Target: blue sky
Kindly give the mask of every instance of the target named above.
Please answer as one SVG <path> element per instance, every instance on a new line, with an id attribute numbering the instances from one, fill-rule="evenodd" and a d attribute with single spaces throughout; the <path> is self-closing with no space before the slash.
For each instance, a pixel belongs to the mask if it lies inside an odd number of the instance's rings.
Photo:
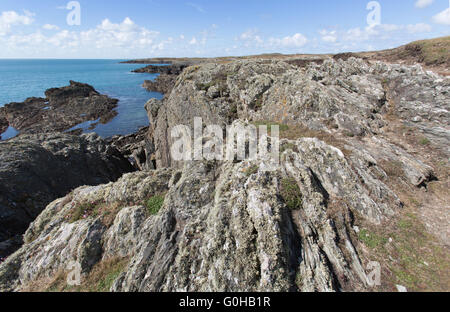
<path id="1" fill-rule="evenodd" d="M 242 55 L 274 52 L 287 53 L 330 53 L 391 48 L 415 40 L 450 35 L 450 0 L 379 0 L 367 10 L 368 0 L 278 0 L 126 0 L 80 0 L 80 25 L 68 25 L 67 15 L 75 10 L 67 10 L 68 0 L 0 0 L 0 58 L 132 58 L 162 56 L 211 56 Z M 380 15 L 375 12 L 379 3 Z M 368 23 L 368 14 L 372 14 Z"/>

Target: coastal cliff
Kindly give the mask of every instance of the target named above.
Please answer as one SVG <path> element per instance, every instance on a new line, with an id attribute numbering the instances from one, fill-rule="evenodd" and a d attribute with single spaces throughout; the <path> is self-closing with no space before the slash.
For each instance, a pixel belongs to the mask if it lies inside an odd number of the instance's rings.
<path id="1" fill-rule="evenodd" d="M 412 290 L 448 290 L 448 249 L 449 117 L 450 79 L 424 69 L 419 65 L 398 65 L 347 55 L 336 57 L 324 57 L 323 61 L 292 57 L 287 60 L 278 56 L 217 62 L 213 60 L 184 68 L 163 100 L 152 99 L 146 105 L 151 126 L 134 137 L 118 137 L 110 141 L 134 157 L 141 171 L 125 174 L 116 182 L 94 186 L 82 186 L 49 204 L 28 229 L 24 237 L 25 245 L 0 264 L 0 291 L 348 291 L 393 291 L 398 283 Z M 267 171 L 266 162 L 260 159 L 178 161 L 172 158 L 170 149 L 174 142 L 170 132 L 176 125 L 185 125 L 192 129 L 195 117 L 201 117 L 204 124 L 225 127 L 231 125 L 278 125 L 280 129 L 280 162 Z M 366 270 L 374 261 L 383 267 L 380 285 L 373 285 Z M 80 264 L 81 281 L 79 285 L 66 285 L 72 261 Z"/>

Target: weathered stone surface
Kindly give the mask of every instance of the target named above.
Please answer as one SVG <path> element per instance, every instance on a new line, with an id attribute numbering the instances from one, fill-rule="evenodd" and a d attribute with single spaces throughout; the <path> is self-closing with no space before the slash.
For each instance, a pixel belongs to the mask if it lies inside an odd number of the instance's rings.
<path id="1" fill-rule="evenodd" d="M 389 65 L 379 62 L 371 62 L 351 57 L 347 61 L 327 59 L 320 65 L 312 63 L 303 68 L 298 68 L 281 61 L 237 61 L 226 64 L 206 64 L 186 68 L 180 76 L 172 92 L 162 101 L 150 101 L 146 106 L 151 124 L 149 132 L 150 149 L 145 150 L 153 157 L 146 157 L 156 163 L 156 167 L 177 166 L 170 158 L 170 147 L 173 142 L 169 131 L 176 125 L 186 125 L 193 127 L 194 117 L 201 117 L 205 125 L 215 124 L 224 127 L 236 119 L 255 121 L 269 121 L 326 133 L 350 143 L 365 137 L 382 136 L 389 121 L 389 115 L 395 115 L 398 120 L 407 122 L 417 116 L 421 116 L 419 122 L 412 125 L 449 155 L 450 131 L 444 126 L 449 124 L 449 105 L 450 83 L 448 78 L 439 77 L 433 73 L 423 71 L 420 66 Z M 402 161 L 394 147 L 388 158 L 395 161 Z M 383 145 L 385 141 L 379 139 L 378 144 Z M 420 170 L 423 174 L 428 169 Z M 376 147 L 371 152 L 376 153 Z M 383 150 L 391 149 L 386 146 Z"/>
<path id="2" fill-rule="evenodd" d="M 63 196 L 80 185 L 96 185 L 111 181 L 117 180 L 122 174 L 134 170 L 129 162 L 121 156 L 117 150 L 109 146 L 95 134 L 83 135 L 79 137 L 65 134 L 48 134 L 46 135 L 23 135 L 5 142 L 0 142 L 0 241 L 5 241 L 19 234 L 23 234 L 29 225 L 51 201 Z M 11 252 L 11 248 L 0 249 L 2 258 Z"/>
<path id="3" fill-rule="evenodd" d="M 28 284 L 67 269 L 68 261 L 75 260 L 80 263 L 86 275 L 96 263 L 119 257 L 130 259 L 127 266 L 112 284 L 111 291 L 369 291 L 365 263 L 355 230 L 360 225 L 357 220 L 376 226 L 387 222 L 403 209 L 403 204 L 390 183 L 390 179 L 413 190 L 426 186 L 436 175 L 433 168 L 411 153 L 389 129 L 390 122 L 402 123 L 426 136 L 444 155 L 448 155 L 448 113 L 449 81 L 417 66 L 390 65 L 344 56 L 334 60 L 330 58 L 319 64 L 309 63 L 300 66 L 277 60 L 240 60 L 219 64 L 206 63 L 184 69 L 170 94 L 162 102 L 154 99 L 145 104 L 151 124 L 144 145 L 131 138 L 116 141 L 118 146 L 131 150 L 140 144 L 142 168 L 157 170 L 129 173 L 116 182 L 94 187 L 82 187 L 47 206 L 26 233 L 24 246 L 0 265 L 0 290 L 6 291 L 26 289 Z M 233 123 L 273 122 L 288 126 L 290 133 L 282 133 L 280 163 L 268 171 L 265 160 L 175 162 L 170 156 L 171 129 L 179 124 L 193 127 L 194 117 L 202 117 L 204 125 L 215 124 L 224 127 Z M 146 204 L 154 196 L 164 197 L 164 203 L 152 215 Z M 78 220 L 71 219 L 81 209 Z"/>
<path id="4" fill-rule="evenodd" d="M 353 191 L 347 180 L 357 179 L 340 151 L 317 140 L 304 139 L 296 142 L 290 141 L 284 143 L 297 144 L 299 149 L 312 150 L 320 146 L 316 154 L 328 159 L 327 164 L 332 170 L 329 175 L 324 167 L 309 168 L 310 155 L 296 152 L 291 149 L 285 151 L 280 165 L 273 171 L 265 171 L 263 162 L 188 162 L 182 171 L 161 170 L 128 174 L 115 183 L 94 187 L 81 187 L 67 197 L 51 203 L 31 226 L 26 235 L 27 244 L 0 266 L 0 279 L 3 290 L 19 290 L 29 282 L 55 273 L 66 266 L 69 260 L 78 260 L 86 271 L 94 264 L 86 260 L 85 254 L 94 254 L 92 262 L 115 257 L 131 256 L 130 264 L 115 282 L 113 291 L 264 291 L 315 290 L 328 291 L 350 289 L 366 289 L 366 277 L 351 238 L 343 224 L 345 218 L 350 218 L 350 206 L 364 214 L 368 209 L 362 205 L 354 206 L 354 201 L 365 202 L 371 195 L 362 188 L 350 198 L 345 197 L 345 190 Z M 111 205 L 120 203 L 122 208 L 108 230 L 102 226 L 99 217 L 89 217 L 70 224 L 66 217 L 79 203 L 100 201 Z M 165 203 L 157 216 L 148 216 L 141 206 L 129 207 L 126 203 L 135 203 L 166 191 Z M 301 200 L 296 207 L 289 207 L 283 191 L 284 183 L 291 183 L 299 189 Z M 328 203 L 335 193 L 344 194 L 342 210 L 331 216 Z M 389 208 L 381 205 L 376 211 L 398 208 L 393 201 Z M 94 241 L 86 238 L 92 230 L 96 233 Z M 92 248 L 83 252 L 86 243 Z M 337 179 L 334 172 L 339 172 L 342 178 Z"/>
<path id="5" fill-rule="evenodd" d="M 179 74 L 175 75 L 174 74 L 170 75 L 166 74 L 161 74 L 154 80 L 156 81 L 146 80 L 144 82 L 143 87 L 149 91 L 154 92 L 158 92 L 166 95 L 170 93 L 174 86 L 176 82 L 178 75 Z"/>
<path id="6" fill-rule="evenodd" d="M 1 137 L 1 133 L 5 132 L 9 126 L 9 124 L 6 118 L 2 116 L 0 116 L 0 139 Z"/>
<path id="7" fill-rule="evenodd" d="M 138 73 L 150 73 L 155 74 L 155 73 L 171 75 L 179 75 L 185 68 L 189 66 L 188 64 L 176 63 L 178 64 L 173 64 L 165 66 L 149 65 L 143 68 L 138 68 L 140 69 L 133 70 L 133 72 Z"/>
<path id="8" fill-rule="evenodd" d="M 117 107 L 118 100 L 109 98 L 108 96 L 99 94 L 92 86 L 86 84 L 70 81 L 70 85 L 65 87 L 49 89 L 45 93 L 46 98 L 29 98 L 22 103 L 13 103 L 7 104 L 0 109 L 0 116 L 6 119 L 10 125 L 19 131 L 24 134 L 46 133 L 53 132 L 61 132 L 69 129 L 85 121 L 95 121 L 105 123 L 109 121 L 117 115 L 117 111 L 113 110 Z"/>
<path id="9" fill-rule="evenodd" d="M 132 164 L 137 170 L 150 170 L 155 168 L 152 162 L 147 160 L 147 158 L 152 156 L 147 154 L 147 150 L 151 150 L 151 143 L 148 139 L 147 134 L 148 136 L 149 127 L 145 127 L 140 129 L 136 133 L 124 136 L 114 136 L 108 139 L 106 139 L 108 143 L 119 150 Z"/>

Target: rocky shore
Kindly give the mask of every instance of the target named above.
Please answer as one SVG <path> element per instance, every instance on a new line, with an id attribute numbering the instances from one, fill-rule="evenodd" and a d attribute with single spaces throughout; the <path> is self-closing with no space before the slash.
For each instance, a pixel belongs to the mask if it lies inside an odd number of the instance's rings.
<path id="1" fill-rule="evenodd" d="M 7 124 L 15 128 L 22 134 L 28 134 L 58 132 L 62 132 L 68 130 L 77 125 L 86 121 L 96 121 L 99 123 L 107 123 L 117 115 L 115 109 L 119 100 L 109 98 L 108 96 L 99 94 L 92 86 L 78 82 L 70 81 L 70 85 L 65 87 L 48 89 L 45 93 L 46 98 L 29 98 L 22 103 L 13 103 L 7 104 L 0 109 L 0 134 L 6 130 L 5 125 Z"/>
<path id="2" fill-rule="evenodd" d="M 0 137 L 1 139 L 1 134 L 5 132 L 9 126 L 9 123 L 7 119 L 1 116 L 0 117 Z"/>
<path id="3" fill-rule="evenodd" d="M 134 70 L 131 72 L 138 73 L 144 73 L 157 74 L 178 75 L 189 65 L 186 64 L 171 64 L 173 65 L 163 66 L 149 65 L 145 67 Z"/>
<path id="4" fill-rule="evenodd" d="M 28 216 L 30 204 L 39 196 L 26 196 L 28 172 L 39 172 L 50 166 L 56 170 L 48 180 L 29 180 L 45 186 L 43 193 L 58 190 L 49 197 L 55 198 L 30 225 L 24 236 L 24 245 L 0 264 L 0 291 L 141 291 L 395 291 L 401 285 L 412 291 L 449 290 L 449 211 L 450 79 L 416 65 L 392 64 L 353 54 L 315 57 L 271 55 L 241 58 L 225 61 L 214 59 L 183 68 L 150 66 L 140 72 L 159 70 L 163 77 L 158 82 L 173 81 L 162 100 L 151 99 L 145 106 L 151 125 L 132 135 L 112 137 L 106 143 L 93 135 L 80 137 L 58 134 L 47 138 L 23 136 L 2 143 L 4 173 L 15 170 L 18 181 L 5 182 L 7 198 L 0 200 L 4 214 L 14 220 L 14 210 Z M 172 158 L 171 149 L 175 140 L 171 135 L 172 128 L 182 124 L 193 130 L 194 118 L 202 117 L 204 125 L 280 126 L 280 161 L 268 170 L 264 159 L 180 161 Z M 86 171 L 87 182 L 76 180 L 79 187 L 72 191 L 64 189 L 60 167 Z M 81 266 L 81 285 L 69 287 L 66 282 L 72 260 Z M 373 262 L 381 266 L 381 285 L 375 285 L 369 275 Z M 131 169 L 126 157 L 141 171 L 121 174 Z M 41 210 L 39 201 L 35 213 L 26 220 L 32 220 Z M 206 136 L 202 143 L 211 143 L 213 138 Z"/>
<path id="5" fill-rule="evenodd" d="M 143 84 L 143 87 L 149 91 L 154 92 L 158 92 L 164 94 L 169 94 L 175 85 L 178 75 L 175 75 L 161 74 L 153 81 L 149 80 L 145 80 Z"/>
<path id="6" fill-rule="evenodd" d="M 20 236 L 25 232 L 29 225 L 42 211 L 52 201 L 67 194 L 77 187 L 84 185 L 97 185 L 116 180 L 126 173 L 134 170 L 130 163 L 114 148 L 110 146 L 95 134 L 77 136 L 58 133 L 23 135 L 4 142 L 0 142 L 0 257 L 7 256 L 21 245 L 11 244 L 11 239 L 15 242 L 21 242 Z"/>

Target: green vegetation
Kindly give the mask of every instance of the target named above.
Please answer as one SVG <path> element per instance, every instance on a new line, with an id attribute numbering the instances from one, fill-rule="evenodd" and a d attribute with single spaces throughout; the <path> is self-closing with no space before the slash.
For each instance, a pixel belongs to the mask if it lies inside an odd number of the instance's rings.
<path id="1" fill-rule="evenodd" d="M 73 208 L 73 209 L 70 215 L 69 216 L 69 221 L 70 223 L 74 223 L 82 219 L 84 219 L 88 217 L 94 216 L 94 217 L 99 215 L 99 210 L 101 203 L 82 203 Z"/>
<path id="2" fill-rule="evenodd" d="M 112 265 L 106 270 L 101 274 L 105 274 L 97 283 L 95 288 L 95 292 L 109 292 L 110 288 L 111 288 L 114 282 L 119 276 L 122 272 L 124 268 L 125 264 L 124 262 L 119 262 L 113 265 Z"/>
<path id="3" fill-rule="evenodd" d="M 292 178 L 285 178 L 281 180 L 281 195 L 283 198 L 285 202 L 287 207 L 291 210 L 297 210 L 302 208 L 303 201 L 302 198 L 302 194 L 299 186 L 296 181 Z"/>
<path id="4" fill-rule="evenodd" d="M 429 139 L 425 138 L 421 138 L 423 139 L 420 139 L 419 144 L 423 146 L 429 145 L 431 143 Z"/>
<path id="5" fill-rule="evenodd" d="M 146 202 L 146 206 L 149 214 L 152 215 L 157 215 L 160 210 L 164 204 L 165 196 L 160 195 L 156 195 L 152 197 Z"/>
<path id="6" fill-rule="evenodd" d="M 382 246 L 388 242 L 388 239 L 385 238 L 374 233 L 370 233 L 368 230 L 364 229 L 359 232 L 359 239 L 367 246 L 371 248 L 376 248 Z"/>
<path id="7" fill-rule="evenodd" d="M 110 289 L 114 282 L 124 270 L 129 260 L 125 258 L 112 258 L 96 264 L 88 275 L 82 279 L 80 286 L 71 286 L 67 285 L 67 273 L 63 272 L 59 272 L 52 280 L 43 280 L 34 282 L 26 287 L 26 290 L 32 292 L 39 292 L 43 291 L 48 292 L 109 292 Z"/>
<path id="8" fill-rule="evenodd" d="M 247 177 L 248 177 L 258 172 L 259 168 L 257 165 L 253 165 L 251 166 L 247 169 L 245 173 Z"/>
<path id="9" fill-rule="evenodd" d="M 274 126 L 279 126 L 280 133 L 281 132 L 283 132 L 289 130 L 289 126 L 287 125 L 274 122 L 264 121 L 255 121 L 257 122 L 252 122 L 253 125 L 257 127 L 262 126 L 266 126 L 268 129 L 269 134 L 271 131 L 271 127 Z"/>
<path id="10" fill-rule="evenodd" d="M 448 289 L 449 282 L 448 272 L 450 268 L 449 255 L 431 234 L 429 234 L 425 227 L 411 209 L 418 209 L 408 203 L 407 209 L 394 224 L 379 227 L 371 225 L 367 225 L 365 229 L 361 230 L 358 235 L 360 241 L 369 248 L 368 261 L 379 261 L 386 270 L 383 280 L 384 290 L 390 291 L 394 289 L 394 285 L 399 284 L 404 286 L 410 291 L 440 291 Z"/>

